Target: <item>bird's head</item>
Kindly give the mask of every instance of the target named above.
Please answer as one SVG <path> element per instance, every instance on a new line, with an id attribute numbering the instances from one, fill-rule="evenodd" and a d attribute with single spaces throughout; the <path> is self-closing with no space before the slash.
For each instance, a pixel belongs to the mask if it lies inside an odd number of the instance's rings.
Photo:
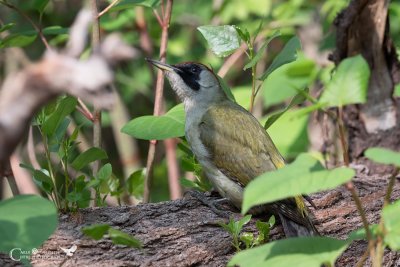
<path id="1" fill-rule="evenodd" d="M 176 93 L 185 105 L 194 104 L 198 104 L 207 105 L 221 101 L 227 98 L 221 87 L 217 77 L 211 69 L 200 63 L 190 62 L 181 63 L 173 65 L 166 64 L 152 59 L 147 59 L 147 61 L 165 72 L 165 74 L 170 83 L 172 88 Z"/>

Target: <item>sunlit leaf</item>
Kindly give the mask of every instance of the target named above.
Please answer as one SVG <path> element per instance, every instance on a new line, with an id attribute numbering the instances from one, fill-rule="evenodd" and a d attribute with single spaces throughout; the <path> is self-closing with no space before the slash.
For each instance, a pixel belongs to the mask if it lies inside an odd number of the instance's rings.
<path id="1" fill-rule="evenodd" d="M 228 266 L 253 267 L 270 267 L 268 266 L 281 267 L 293 266 L 300 267 L 319 267 L 324 264 L 330 264 L 327 266 L 333 266 L 335 261 L 347 247 L 350 244 L 345 241 L 335 239 L 327 237 L 300 237 L 298 238 L 290 238 L 271 242 L 261 246 L 240 252 L 233 257 L 228 264 Z"/>
<path id="2" fill-rule="evenodd" d="M 141 242 L 137 239 L 130 235 L 121 231 L 111 228 L 108 231 L 109 236 L 114 244 L 125 245 L 131 247 L 137 248 L 141 248 L 142 246 Z"/>
<path id="3" fill-rule="evenodd" d="M 240 39 L 236 30 L 235 26 L 227 25 L 221 26 L 201 26 L 197 28 L 201 33 L 207 41 L 209 46 L 213 53 L 220 57 L 225 57 L 233 53 L 236 49 L 240 47 Z"/>
<path id="4" fill-rule="evenodd" d="M 168 111 L 165 115 L 159 116 L 143 116 L 132 120 L 125 125 L 121 130 L 124 133 L 132 136 L 139 139 L 150 140 L 163 140 L 169 138 L 184 136 L 185 122 L 185 114 L 182 103 Z"/>
<path id="5" fill-rule="evenodd" d="M 11 34 L 3 39 L 2 41 L 1 39 L 1 47 L 23 47 L 28 45 L 32 43 L 36 39 L 37 35 L 27 35 L 15 34 Z"/>
<path id="6" fill-rule="evenodd" d="M 385 227 L 386 231 L 386 234 L 384 239 L 386 244 L 393 250 L 399 251 L 400 249 L 400 202 L 399 200 L 394 203 L 385 207 L 383 210 L 382 214 Z"/>
<path id="7" fill-rule="evenodd" d="M 348 104 L 365 103 L 367 98 L 368 80 L 369 82 L 370 72 L 368 64 L 362 56 L 358 55 L 344 60 L 340 63 L 331 81 L 326 86 L 319 101 L 321 103 L 328 107 L 341 107 Z"/>
<path id="8" fill-rule="evenodd" d="M 400 153 L 389 149 L 376 147 L 375 147 L 367 149 L 364 153 L 364 155 L 371 160 L 375 161 L 375 162 L 383 164 L 392 164 L 398 167 L 400 167 Z"/>
<path id="9" fill-rule="evenodd" d="M 252 206 L 269 203 L 290 197 L 309 194 L 324 190 L 332 189 L 350 180 L 355 175 L 355 170 L 348 168 L 338 168 L 327 170 L 322 168 L 321 164 L 313 157 L 307 154 L 301 154 L 294 162 L 278 170 L 265 173 L 250 182 L 246 187 L 244 191 L 244 199 L 242 207 L 242 213 L 246 213 Z M 266 190 L 272 188 L 274 190 Z"/>
<path id="10" fill-rule="evenodd" d="M 81 231 L 87 236 L 88 236 L 96 240 L 100 240 L 107 232 L 110 228 L 110 225 L 106 224 L 94 224 L 89 226 L 83 227 Z"/>

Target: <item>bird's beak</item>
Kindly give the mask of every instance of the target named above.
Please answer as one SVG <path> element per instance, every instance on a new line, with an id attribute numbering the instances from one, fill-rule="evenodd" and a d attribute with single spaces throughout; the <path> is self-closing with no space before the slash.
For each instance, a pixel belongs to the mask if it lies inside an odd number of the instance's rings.
<path id="1" fill-rule="evenodd" d="M 164 63 L 160 61 L 155 60 L 147 58 L 146 57 L 146 61 L 147 61 L 158 68 L 165 71 L 175 71 L 175 72 L 179 71 L 179 69 L 171 65 Z"/>

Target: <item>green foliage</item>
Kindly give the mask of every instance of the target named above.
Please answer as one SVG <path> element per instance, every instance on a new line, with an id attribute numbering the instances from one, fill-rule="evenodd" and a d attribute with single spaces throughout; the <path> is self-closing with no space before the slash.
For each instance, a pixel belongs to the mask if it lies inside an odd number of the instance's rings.
<path id="1" fill-rule="evenodd" d="M 368 84 L 370 73 L 368 64 L 362 56 L 358 55 L 350 58 L 347 58 L 340 63 L 331 81 L 327 84 L 319 101 L 321 103 L 328 107 L 342 107 L 349 104 L 364 103 L 366 102 Z"/>
<path id="2" fill-rule="evenodd" d="M 235 266 L 258 267 L 266 266 L 283 267 L 289 266 L 306 267 L 319 267 L 324 264 L 327 266 L 334 266 L 334 263 L 338 256 L 346 249 L 349 244 L 345 241 L 335 239 L 327 237 L 300 237 L 298 238 L 290 238 L 271 242 L 261 246 L 240 252 L 233 257 L 228 264 L 228 266 Z"/>
<path id="3" fill-rule="evenodd" d="M 219 57 L 225 57 L 233 53 L 240 45 L 240 39 L 236 30 L 235 26 L 227 25 L 221 26 L 201 26 L 197 28 L 201 33 L 206 40 L 213 53 Z"/>
<path id="4" fill-rule="evenodd" d="M 127 180 L 127 189 L 130 195 L 134 196 L 138 198 L 141 198 L 143 194 L 144 186 L 144 182 L 146 169 L 141 169 L 132 173 Z"/>
<path id="5" fill-rule="evenodd" d="M 142 246 L 141 242 L 139 240 L 132 236 L 119 230 L 112 228 L 110 225 L 106 224 L 95 224 L 93 225 L 87 226 L 83 228 L 82 227 L 82 232 L 87 236 L 92 238 L 96 240 L 99 240 L 104 237 L 104 235 L 108 234 L 108 236 L 112 241 L 114 244 L 119 245 L 123 245 L 134 248 L 141 248 Z"/>
<path id="6" fill-rule="evenodd" d="M 57 106 L 57 107 L 51 115 L 42 123 L 41 128 L 42 132 L 48 135 L 53 135 L 57 128 L 65 118 L 67 116 L 72 113 L 75 109 L 77 104 L 77 102 L 76 98 L 70 97 L 69 96 L 60 100 Z"/>
<path id="7" fill-rule="evenodd" d="M 242 214 L 246 213 L 250 208 L 256 205 L 268 203 L 299 195 L 306 195 L 320 191 L 334 188 L 350 180 L 355 174 L 354 170 L 349 168 L 339 168 L 328 170 L 323 169 L 322 165 L 317 160 L 311 156 L 306 154 L 302 154 L 292 163 L 282 168 L 275 171 L 265 173 L 250 182 L 246 187 L 244 191 L 244 199 L 242 207 Z M 274 190 L 265 190 L 272 188 Z"/>
<path id="8" fill-rule="evenodd" d="M 398 251 L 400 251 L 400 201 L 396 201 L 396 202 L 392 204 L 385 207 L 384 208 L 382 213 L 384 225 L 385 227 L 385 235 L 384 240 L 387 245 L 393 250 Z"/>
<path id="9" fill-rule="evenodd" d="M 388 149 L 382 148 L 374 147 L 366 150 L 364 153 L 366 157 L 378 163 L 385 164 L 392 164 L 396 166 L 396 167 L 400 167 L 400 153 Z"/>
<path id="10" fill-rule="evenodd" d="M 122 132 L 132 136 L 139 139 L 150 140 L 162 140 L 175 137 L 180 137 L 184 135 L 184 129 L 185 115 L 183 105 L 179 104 L 171 109 L 165 114 L 161 116 L 143 116 L 132 120 L 124 126 L 121 130 Z"/>
<path id="11" fill-rule="evenodd" d="M 240 251 L 243 245 L 246 249 L 252 248 L 251 247 L 259 245 L 266 242 L 269 236 L 269 232 L 275 223 L 275 219 L 273 215 L 268 222 L 262 222 L 257 220 L 256 225 L 258 232 L 257 237 L 254 237 L 253 233 L 246 232 L 242 232 L 243 226 L 247 224 L 251 219 L 251 215 L 247 215 L 237 221 L 235 221 L 231 218 L 227 224 L 223 223 L 218 224 L 224 229 L 231 235 L 233 240 L 232 243 L 233 247 L 238 251 Z"/>
<path id="12" fill-rule="evenodd" d="M 7 253 L 14 248 L 20 248 L 23 250 L 31 250 L 34 248 L 38 248 L 55 230 L 58 224 L 57 217 L 57 212 L 53 204 L 49 201 L 41 197 L 33 195 L 19 195 L 12 198 L 0 202 L 0 251 Z"/>
<path id="13" fill-rule="evenodd" d="M 395 86 L 394 93 L 394 97 L 400 97 L 400 84 L 398 84 Z"/>
<path id="14" fill-rule="evenodd" d="M 294 61 L 297 59 L 297 51 L 301 49 L 301 44 L 299 38 L 295 36 L 288 41 L 280 53 L 276 56 L 271 64 L 268 68 L 258 79 L 262 80 L 263 81 L 274 71 L 278 68 L 284 65 Z"/>
<path id="15" fill-rule="evenodd" d="M 93 162 L 97 160 L 106 159 L 107 155 L 105 151 L 99 148 L 93 147 L 92 147 L 85 151 L 81 154 L 79 154 L 71 164 L 71 166 L 77 170 L 81 170 L 84 167 Z"/>

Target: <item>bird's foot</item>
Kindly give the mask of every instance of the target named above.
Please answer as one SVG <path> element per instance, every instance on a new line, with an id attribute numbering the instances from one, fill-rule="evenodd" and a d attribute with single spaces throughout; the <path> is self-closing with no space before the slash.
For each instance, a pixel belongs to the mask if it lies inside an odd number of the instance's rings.
<path id="1" fill-rule="evenodd" d="M 221 203 L 228 201 L 226 198 L 219 199 L 215 200 L 210 200 L 207 195 L 203 193 L 196 190 L 188 190 L 186 193 L 195 198 L 210 208 L 213 212 L 219 216 L 226 218 L 230 217 L 228 213 L 228 212 L 222 210 L 224 209 L 221 205 Z"/>

